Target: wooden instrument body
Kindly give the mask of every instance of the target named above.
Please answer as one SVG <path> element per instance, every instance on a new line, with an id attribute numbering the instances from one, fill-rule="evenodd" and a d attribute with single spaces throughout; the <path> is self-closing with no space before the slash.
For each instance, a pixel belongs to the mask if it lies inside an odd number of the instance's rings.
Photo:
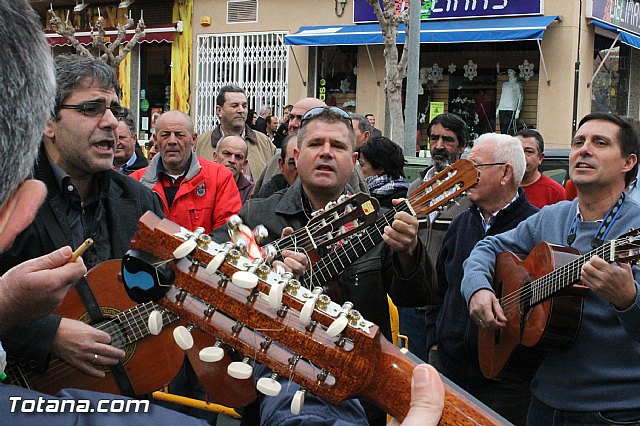
<path id="1" fill-rule="evenodd" d="M 168 314 L 163 315 L 166 325 L 160 335 L 156 336 L 149 335 L 146 323 L 149 314 L 155 305 L 150 303 L 138 305 L 129 298 L 124 289 L 120 274 L 121 260 L 110 260 L 94 267 L 88 272 L 86 279 L 106 319 L 113 319 L 123 312 L 128 313 L 127 318 L 134 321 L 126 324 L 119 323 L 118 329 L 129 335 L 133 341 L 123 347 L 126 354 L 122 363 L 137 395 L 153 392 L 163 387 L 175 377 L 183 361 L 183 352 L 175 346 L 172 331 L 180 323 L 176 321 L 169 324 Z M 108 367 L 103 368 L 106 374 L 105 378 L 95 378 L 85 374 L 56 358 L 52 358 L 46 371 L 39 372 L 16 366 L 10 367 L 8 375 L 14 384 L 50 394 L 55 394 L 64 388 L 76 388 L 117 394 L 121 392 L 113 375 Z M 90 323 L 90 318 L 76 288 L 70 290 L 56 313 L 64 317 Z"/>
<path id="2" fill-rule="evenodd" d="M 577 285 L 566 288 L 555 295 L 528 309 L 520 299 L 523 287 L 533 281 L 548 274 L 579 256 L 578 250 L 540 242 L 523 261 L 511 252 L 500 253 L 496 260 L 496 272 L 493 286 L 498 300 L 508 295 L 512 309 L 507 309 L 508 324 L 505 328 L 497 330 L 479 328 L 478 343 L 479 364 L 483 373 L 488 378 L 498 377 L 501 373 L 514 369 L 523 374 L 530 375 L 534 374 L 545 351 L 567 349 L 574 341 L 580 326 L 585 287 Z"/>

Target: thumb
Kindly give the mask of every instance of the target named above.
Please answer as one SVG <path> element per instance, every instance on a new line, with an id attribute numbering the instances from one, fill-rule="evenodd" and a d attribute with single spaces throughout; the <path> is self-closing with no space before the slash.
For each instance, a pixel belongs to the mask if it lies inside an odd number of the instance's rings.
<path id="1" fill-rule="evenodd" d="M 425 364 L 420 364 L 414 369 L 412 382 L 411 399 L 410 409 L 405 419 L 402 423 L 403 426 L 414 426 L 437 425 L 440 419 L 444 405 L 444 387 L 440 378 L 437 372 L 432 366 Z"/>
<path id="2" fill-rule="evenodd" d="M 41 262 L 42 268 L 40 269 L 51 269 L 59 267 L 69 262 L 73 253 L 73 252 L 70 246 L 66 246 L 59 249 L 41 257 L 34 260 Z"/>

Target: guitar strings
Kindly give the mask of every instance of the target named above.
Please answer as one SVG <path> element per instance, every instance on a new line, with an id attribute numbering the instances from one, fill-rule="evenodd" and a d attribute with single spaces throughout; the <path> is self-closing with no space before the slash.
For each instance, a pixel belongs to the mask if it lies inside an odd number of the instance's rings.
<path id="1" fill-rule="evenodd" d="M 124 346 L 116 345 L 111 346 L 122 348 L 121 349 L 150 334 L 143 316 L 148 316 L 150 312 L 159 306 L 151 301 L 146 303 L 137 305 L 125 311 L 120 312 L 117 316 L 109 319 L 93 327 L 100 330 L 108 329 L 110 326 L 122 324 L 124 331 L 128 338 Z M 53 358 L 49 364 L 49 368 L 43 373 L 33 370 L 24 371 L 22 368 L 18 368 L 24 381 L 32 380 L 46 374 L 47 381 L 57 381 L 62 379 L 72 373 L 79 370 L 59 358 Z M 138 311 L 138 315 L 133 315 L 133 323 L 128 319 L 126 314 L 130 312 L 134 309 Z M 136 338 L 135 340 L 130 339 L 129 333 L 126 333 L 127 327 Z M 145 333 L 138 335 L 131 324 L 135 325 L 138 330 Z M 166 324 L 173 322 L 169 316 Z M 146 310 L 141 311 L 141 307 Z"/>
<path id="2" fill-rule="evenodd" d="M 606 258 L 610 255 L 610 244 L 606 244 L 591 251 L 585 255 L 539 278 L 524 285 L 519 289 L 501 298 L 500 302 L 507 317 L 516 314 L 520 307 L 522 301 L 526 300 L 528 307 L 532 306 L 530 302 L 532 297 L 536 292 L 541 293 L 541 300 L 561 289 L 569 285 L 565 281 L 570 278 L 572 273 L 579 274 L 583 265 L 595 255 Z M 639 246 L 635 244 L 627 237 L 614 242 L 614 247 L 625 245 L 638 248 Z M 545 289 L 544 286 L 552 285 L 551 289 Z M 547 291 L 540 291 L 537 287 Z"/>

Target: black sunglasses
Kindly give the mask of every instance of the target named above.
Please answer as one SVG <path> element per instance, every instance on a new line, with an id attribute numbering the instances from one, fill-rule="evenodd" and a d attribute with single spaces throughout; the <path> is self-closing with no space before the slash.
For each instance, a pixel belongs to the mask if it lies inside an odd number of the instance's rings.
<path id="1" fill-rule="evenodd" d="M 66 104 L 60 105 L 59 109 L 74 109 L 80 111 L 84 115 L 93 117 L 105 115 L 104 114 L 108 108 L 117 119 L 124 119 L 127 114 L 127 108 L 119 105 L 107 106 L 104 102 L 98 101 L 88 101 L 81 104 Z"/>
<path id="2" fill-rule="evenodd" d="M 321 107 L 315 107 L 309 110 L 302 116 L 301 120 L 301 124 L 322 114 L 328 115 L 326 117 L 336 116 L 346 122 L 351 126 L 352 126 L 351 116 L 348 112 L 338 107 L 332 106 L 323 106 Z"/>

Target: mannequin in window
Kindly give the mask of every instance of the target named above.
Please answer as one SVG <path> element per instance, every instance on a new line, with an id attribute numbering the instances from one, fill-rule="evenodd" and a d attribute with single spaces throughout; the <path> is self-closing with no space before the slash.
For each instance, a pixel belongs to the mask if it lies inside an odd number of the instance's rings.
<path id="1" fill-rule="evenodd" d="M 523 101 L 523 93 L 522 86 L 518 83 L 515 71 L 512 69 L 508 69 L 507 73 L 509 78 L 502 86 L 502 91 L 499 103 L 496 112 L 500 122 L 500 132 L 503 134 L 509 134 L 514 135 L 516 132 L 516 121 L 519 117 Z"/>

